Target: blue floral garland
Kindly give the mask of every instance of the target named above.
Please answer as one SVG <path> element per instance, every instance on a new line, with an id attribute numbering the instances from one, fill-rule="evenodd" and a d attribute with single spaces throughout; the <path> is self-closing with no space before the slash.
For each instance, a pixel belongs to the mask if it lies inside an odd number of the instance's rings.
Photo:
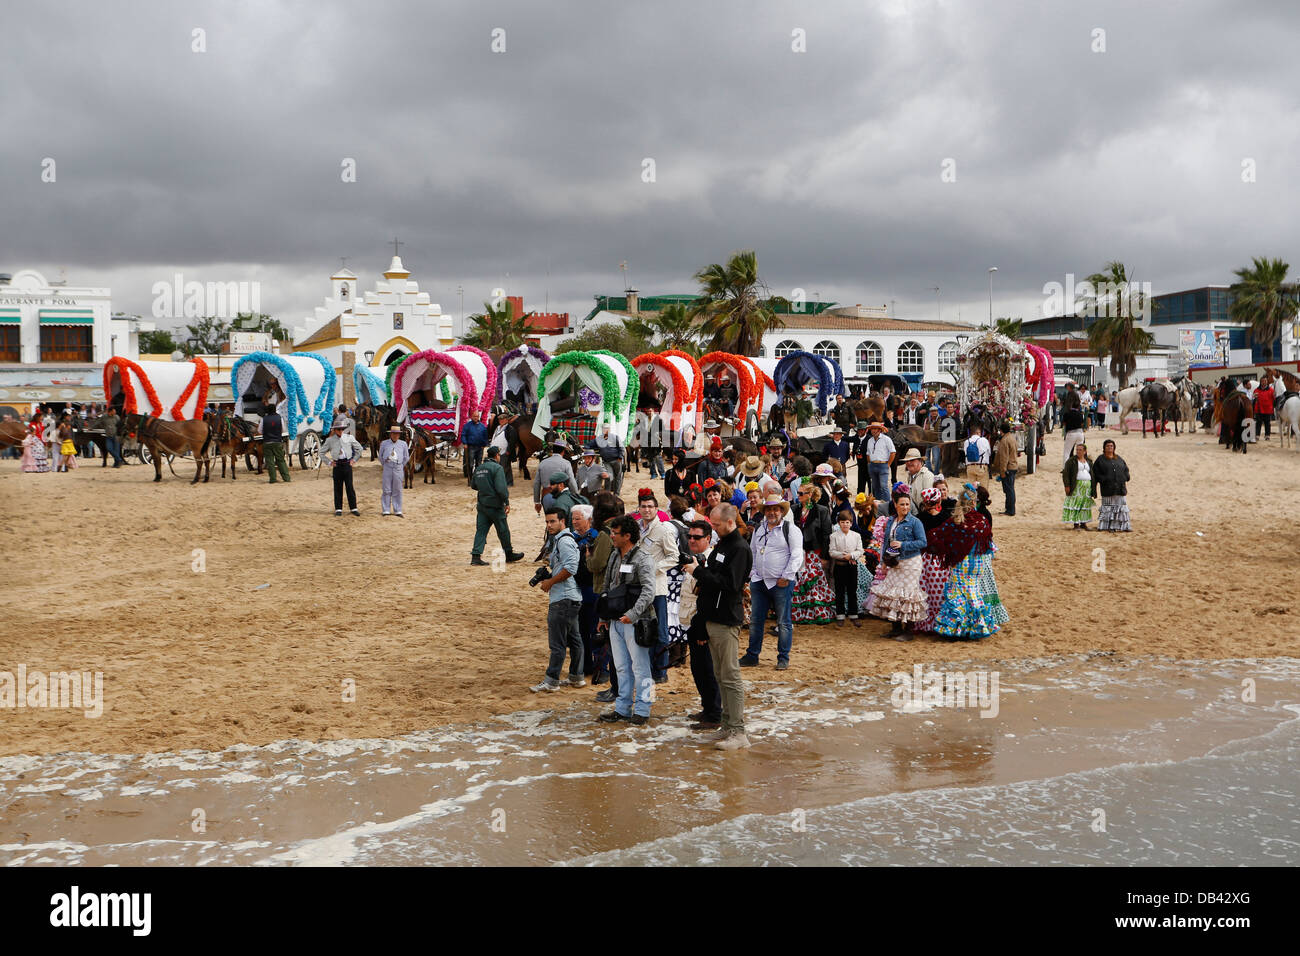
<path id="1" fill-rule="evenodd" d="M 773 379 L 779 395 L 784 389 L 785 383 L 792 369 L 802 364 L 802 360 L 806 358 L 817 371 L 816 376 L 819 385 L 816 403 L 821 414 L 826 414 L 830 393 L 843 394 L 844 389 L 842 369 L 837 362 L 807 351 L 790 352 L 780 360 L 773 373 Z M 826 361 L 831 363 L 833 373 L 830 382 L 826 381 Z"/>
<path id="2" fill-rule="evenodd" d="M 373 401 L 378 398 L 377 404 L 391 404 L 387 385 L 370 367 L 359 365 L 354 365 L 353 376 L 354 389 L 359 398 L 363 385 Z"/>
<path id="3" fill-rule="evenodd" d="M 296 352 L 291 355 L 297 357 L 312 358 L 318 361 L 324 370 L 323 387 L 313 406 L 313 415 L 307 417 L 306 422 L 310 425 L 315 418 L 321 419 L 321 434 L 330 432 L 335 408 L 334 400 L 336 392 L 337 375 L 331 362 L 319 353 L 309 352 Z M 307 405 L 301 383 L 299 378 L 299 389 L 305 409 Z"/>

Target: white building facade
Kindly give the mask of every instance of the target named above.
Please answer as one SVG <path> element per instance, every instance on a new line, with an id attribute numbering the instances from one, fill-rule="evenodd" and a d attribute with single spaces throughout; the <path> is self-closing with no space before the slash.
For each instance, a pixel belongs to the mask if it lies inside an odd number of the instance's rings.
<path id="1" fill-rule="evenodd" d="M 395 254 L 388 268 L 372 290 L 362 291 L 358 278 L 349 270 L 343 268 L 330 277 L 331 295 L 291 332 L 295 351 L 313 351 L 325 356 L 341 374 L 354 361 L 374 366 L 387 365 L 393 360 L 422 350 L 443 348 L 454 344 L 453 316 L 442 312 L 439 304 L 431 302 L 428 292 L 423 293 Z"/>

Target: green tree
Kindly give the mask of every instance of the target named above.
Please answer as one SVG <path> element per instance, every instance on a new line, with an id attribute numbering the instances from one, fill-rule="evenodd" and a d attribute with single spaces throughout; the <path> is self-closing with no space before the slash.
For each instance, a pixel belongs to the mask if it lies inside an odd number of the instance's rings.
<path id="1" fill-rule="evenodd" d="M 600 322 L 588 328 L 581 333 L 572 337 L 556 348 L 555 354 L 561 354 L 572 351 L 594 351 L 603 349 L 621 354 L 630 360 L 641 354 L 652 350 L 650 342 L 638 333 L 629 325 L 610 322 Z"/>
<path id="2" fill-rule="evenodd" d="M 267 314 L 261 313 L 238 313 L 234 322 L 234 329 L 242 331 L 269 333 L 273 339 L 279 342 L 291 341 L 291 334 L 278 320 Z"/>
<path id="3" fill-rule="evenodd" d="M 1228 312 L 1234 320 L 1250 323 L 1249 333 L 1253 341 L 1270 348 L 1281 336 L 1282 327 L 1295 319 L 1300 307 L 1297 302 L 1300 286 L 1296 283 L 1286 281 L 1289 265 L 1281 259 L 1269 259 L 1255 257 L 1252 267 L 1233 270 L 1239 280 L 1230 286 L 1233 299 Z"/>
<path id="4" fill-rule="evenodd" d="M 677 349 L 699 357 L 701 353 L 699 345 L 700 327 L 684 304 L 674 303 L 665 306 L 662 310 L 647 317 L 630 320 L 626 325 L 636 335 L 648 342 L 656 343 L 655 347 L 660 350 Z"/>
<path id="5" fill-rule="evenodd" d="M 1135 324 L 1134 305 L 1140 310 L 1145 309 L 1145 295 L 1139 291 L 1134 293 L 1134 284 L 1130 282 L 1125 265 L 1120 261 L 1107 262 L 1106 271 L 1089 275 L 1087 281 L 1094 286 L 1094 305 L 1099 313 L 1087 327 L 1089 350 L 1100 359 L 1110 357 L 1109 367 L 1111 374 L 1119 379 L 1121 388 L 1126 388 L 1130 377 L 1136 369 L 1137 357 L 1151 350 L 1155 340 L 1151 333 Z"/>
<path id="6" fill-rule="evenodd" d="M 139 337 L 139 353 L 144 354 L 164 354 L 169 355 L 180 347 L 173 337 L 172 332 L 166 329 L 150 332 L 140 332 Z"/>
<path id="7" fill-rule="evenodd" d="M 693 276 L 700 285 L 700 297 L 692 304 L 691 315 L 702 320 L 699 334 L 711 350 L 722 350 L 744 355 L 756 355 L 765 333 L 785 326 L 785 321 L 772 311 L 767 302 L 771 297 L 759 277 L 755 251 L 743 250 L 733 254 L 725 264 L 710 264 Z"/>
<path id="8" fill-rule="evenodd" d="M 462 344 L 471 345 L 486 351 L 492 349 L 511 350 L 522 344 L 531 332 L 529 321 L 534 313 L 530 312 L 520 316 L 513 315 L 513 304 L 506 300 L 500 307 L 494 308 L 490 302 L 484 302 L 485 312 L 470 315 L 467 320 L 471 327 L 461 339 Z"/>
<path id="9" fill-rule="evenodd" d="M 228 342 L 232 324 L 229 321 L 213 317 L 203 317 L 195 324 L 186 326 L 189 334 L 186 342 L 180 345 L 181 351 L 189 356 L 196 354 L 218 354 Z M 197 348 L 191 347 L 188 338 L 198 338 Z"/>
<path id="10" fill-rule="evenodd" d="M 1012 319 L 1009 317 L 1000 317 L 995 321 L 994 331 L 1013 340 L 1020 341 L 1022 334 L 1023 318 Z"/>

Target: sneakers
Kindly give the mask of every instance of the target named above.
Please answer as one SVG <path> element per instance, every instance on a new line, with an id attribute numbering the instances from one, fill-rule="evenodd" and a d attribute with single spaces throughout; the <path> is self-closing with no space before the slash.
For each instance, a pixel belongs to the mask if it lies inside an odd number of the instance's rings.
<path id="1" fill-rule="evenodd" d="M 595 698 L 597 702 L 606 703 L 611 703 L 616 700 L 616 696 L 613 690 L 607 689 L 596 694 Z"/>
<path id="2" fill-rule="evenodd" d="M 507 564 L 522 560 L 525 556 L 525 554 L 521 552 L 510 552 L 506 557 Z"/>
<path id="3" fill-rule="evenodd" d="M 471 566 L 488 566 L 488 563 L 484 561 L 480 555 L 471 555 L 471 560 L 470 562 Z"/>
<path id="4" fill-rule="evenodd" d="M 723 738 L 718 740 L 714 745 L 715 749 L 729 751 L 749 748 L 751 744 L 746 734 L 742 731 L 729 731 Z"/>
<path id="5" fill-rule="evenodd" d="M 541 683 L 532 686 L 528 689 L 533 692 L 553 692 L 559 689 L 559 682 L 553 683 L 544 679 Z"/>
<path id="6" fill-rule="evenodd" d="M 789 667 L 789 661 L 778 661 L 776 665 L 775 669 L 779 671 L 787 670 Z"/>
<path id="7" fill-rule="evenodd" d="M 570 676 L 567 680 L 567 686 L 579 688 L 586 686 L 587 682 L 582 676 Z"/>
<path id="8" fill-rule="evenodd" d="M 746 654 L 739 659 L 739 666 L 744 667 L 751 667 L 759 665 L 759 658 Z"/>
<path id="9" fill-rule="evenodd" d="M 596 718 L 600 722 L 609 723 L 613 723 L 629 721 L 629 717 L 621 714 L 616 711 L 612 711 L 600 715 Z M 642 722 L 645 722 L 643 717 Z"/>
<path id="10" fill-rule="evenodd" d="M 649 720 L 648 716 L 634 714 L 628 719 L 631 724 L 638 726 L 645 725 Z"/>

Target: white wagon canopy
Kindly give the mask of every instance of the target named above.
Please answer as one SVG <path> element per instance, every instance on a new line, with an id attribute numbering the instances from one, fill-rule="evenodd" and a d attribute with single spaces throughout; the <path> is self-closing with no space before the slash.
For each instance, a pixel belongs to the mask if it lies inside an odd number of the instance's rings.
<path id="1" fill-rule="evenodd" d="M 392 382 L 392 396 L 399 422 L 413 424 L 436 434 L 451 434 L 458 443 L 464 427 L 472 419 L 491 409 L 497 382 L 496 366 L 486 354 L 472 346 L 454 346 L 443 351 L 427 350 L 408 356 L 397 369 Z"/>
<path id="2" fill-rule="evenodd" d="M 135 361 L 122 357 L 114 357 L 105 363 L 103 374 L 105 400 L 121 415 L 137 414 L 150 415 L 168 421 L 178 421 L 202 418 L 206 403 L 210 379 L 208 366 L 201 358 L 180 362 Z"/>
<path id="3" fill-rule="evenodd" d="M 353 368 L 353 385 L 357 404 L 369 404 L 376 407 L 389 404 L 388 387 L 385 380 L 388 369 L 384 367 L 369 367 L 356 364 Z"/>
<path id="4" fill-rule="evenodd" d="M 235 415 L 245 417 L 262 416 L 273 407 L 282 417 L 286 439 L 293 440 L 308 430 L 320 434 L 329 432 L 332 420 L 337 376 L 331 363 L 320 354 L 307 352 L 286 356 L 261 351 L 248 354 L 236 362 L 230 375 L 235 399 Z"/>
<path id="5" fill-rule="evenodd" d="M 532 408 L 538 401 L 538 386 L 542 370 L 551 360 L 552 356 L 537 347 L 522 345 L 504 354 L 497 367 L 498 373 L 497 400 L 509 402 L 526 409 Z"/>
<path id="6" fill-rule="evenodd" d="M 588 352 L 576 351 L 556 355 L 543 369 L 539 383 L 539 402 L 532 433 L 541 438 L 563 417 L 565 426 L 587 438 L 590 434 L 599 435 L 607 423 L 623 442 L 630 441 L 639 388 L 638 376 L 631 364 L 623 355 L 603 350 Z M 589 428 L 579 427 L 585 422 Z"/>

